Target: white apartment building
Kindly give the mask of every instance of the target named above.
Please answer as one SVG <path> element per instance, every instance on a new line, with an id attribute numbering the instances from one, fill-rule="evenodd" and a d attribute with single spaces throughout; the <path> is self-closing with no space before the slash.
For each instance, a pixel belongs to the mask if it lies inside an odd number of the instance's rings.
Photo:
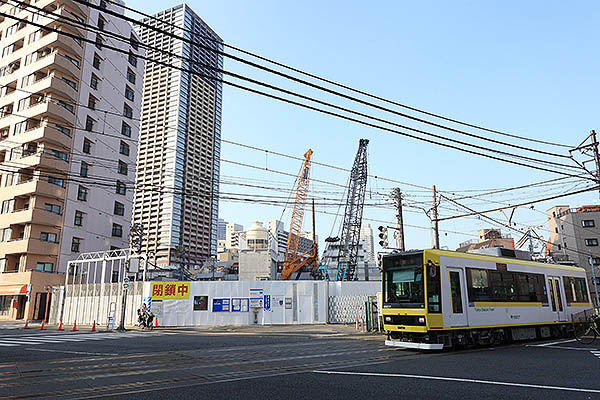
<path id="1" fill-rule="evenodd" d="M 285 230 L 283 222 L 278 220 L 273 219 L 273 220 L 268 221 L 267 228 L 270 233 L 277 241 L 278 262 L 284 262 L 285 252 L 287 247 L 289 232 Z M 313 243 L 312 238 L 313 236 L 311 232 L 301 232 L 298 245 L 298 253 L 299 255 L 311 250 Z M 317 244 L 318 242 L 318 236 L 316 236 Z"/>
<path id="2" fill-rule="evenodd" d="M 373 232 L 370 224 L 362 223 L 359 238 L 364 244 L 365 251 L 366 255 L 367 262 L 374 262 L 375 258 L 374 245 Z"/>
<path id="3" fill-rule="evenodd" d="M 138 46 L 140 39 L 128 22 L 104 13 L 94 8 L 90 8 L 88 22 L 103 29 L 130 38 L 129 43 L 94 32 L 87 31 L 87 39 L 119 48 L 127 53 L 119 53 L 99 45 L 85 45 L 78 103 L 85 105 L 77 108 L 77 125 L 83 129 L 74 130 L 72 161 L 70 165 L 70 175 L 85 178 L 101 177 L 110 185 L 88 185 L 78 182 L 68 183 L 61 250 L 60 271 L 65 270 L 68 261 L 77 258 L 80 252 L 128 248 L 133 206 L 133 187 L 135 178 L 137 149 L 144 69 L 144 60 L 137 56 L 145 54 L 144 49 Z M 123 15 L 124 9 L 112 3 L 106 3 L 107 9 Z"/>

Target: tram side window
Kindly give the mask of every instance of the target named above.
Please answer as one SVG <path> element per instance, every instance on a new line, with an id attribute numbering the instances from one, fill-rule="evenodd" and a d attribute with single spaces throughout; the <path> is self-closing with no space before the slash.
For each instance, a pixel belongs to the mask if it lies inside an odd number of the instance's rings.
<path id="1" fill-rule="evenodd" d="M 489 284 L 488 283 L 488 270 L 480 270 L 467 268 L 468 286 L 468 293 L 470 302 L 478 302 L 489 301 L 491 300 Z"/>
<path id="2" fill-rule="evenodd" d="M 544 304 L 548 303 L 543 275 L 503 271 L 481 270 L 467 268 L 468 284 L 468 293 L 470 302 L 483 302 L 487 301 L 496 302 L 540 302 Z"/>
<path id="3" fill-rule="evenodd" d="M 585 278 L 566 277 L 566 275 L 563 279 L 567 303 L 568 304 L 576 302 L 589 302 Z"/>

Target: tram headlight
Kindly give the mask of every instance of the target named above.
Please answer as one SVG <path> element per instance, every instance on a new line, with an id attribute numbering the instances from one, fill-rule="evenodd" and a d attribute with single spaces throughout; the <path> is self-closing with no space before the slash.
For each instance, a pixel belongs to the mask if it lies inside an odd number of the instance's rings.
<path id="1" fill-rule="evenodd" d="M 391 323 L 392 321 L 392 320 L 391 316 L 385 316 L 385 322 Z"/>
<path id="2" fill-rule="evenodd" d="M 418 319 L 418 323 L 423 324 L 425 324 L 425 317 L 419 317 Z"/>

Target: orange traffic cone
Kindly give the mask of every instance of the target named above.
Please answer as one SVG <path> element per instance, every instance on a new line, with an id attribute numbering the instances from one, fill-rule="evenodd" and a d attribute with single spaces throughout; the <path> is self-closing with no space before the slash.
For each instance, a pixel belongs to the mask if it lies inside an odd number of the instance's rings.
<path id="1" fill-rule="evenodd" d="M 43 320 L 41 325 L 40 330 L 44 330 L 45 328 L 45 320 Z"/>
<path id="2" fill-rule="evenodd" d="M 159 319 L 155 318 L 155 325 L 153 326 L 158 327 L 158 320 Z"/>
<path id="3" fill-rule="evenodd" d="M 94 319 L 93 324 L 92 328 L 91 331 L 91 332 L 95 332 L 96 330 L 96 323 Z"/>
<path id="4" fill-rule="evenodd" d="M 63 324 L 61 319 L 58 327 L 58 330 L 61 331 L 63 330 Z"/>
<path id="5" fill-rule="evenodd" d="M 29 329 L 28 323 L 28 319 L 26 319 L 26 323 L 25 324 L 24 329 Z"/>
<path id="6" fill-rule="evenodd" d="M 359 322 L 358 315 L 356 315 L 356 329 L 358 332 L 359 328 Z"/>
<path id="7" fill-rule="evenodd" d="M 72 330 L 75 331 L 77 331 L 76 321 L 75 319 L 74 324 Z"/>

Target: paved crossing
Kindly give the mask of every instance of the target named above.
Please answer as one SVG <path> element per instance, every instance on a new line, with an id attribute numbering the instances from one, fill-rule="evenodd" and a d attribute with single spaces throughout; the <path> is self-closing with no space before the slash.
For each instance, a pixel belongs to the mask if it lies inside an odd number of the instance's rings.
<path id="1" fill-rule="evenodd" d="M 58 344 L 62 343 L 67 344 L 77 342 L 110 340 L 123 339 L 129 339 L 147 335 L 143 333 L 131 332 L 122 333 L 104 332 L 92 333 L 88 332 L 74 333 L 64 333 L 41 334 L 31 335 L 7 336 L 0 336 L 0 348 L 5 347 L 26 346 L 33 345 L 54 344 Z"/>
<path id="2" fill-rule="evenodd" d="M 592 350 L 591 353 L 595 356 L 600 359 L 600 351 L 596 350 Z"/>
<path id="3" fill-rule="evenodd" d="M 25 323 L 22 323 L 18 324 L 0 324 L 0 330 L 7 329 L 7 330 L 12 329 L 16 329 L 23 328 L 24 324 Z"/>

